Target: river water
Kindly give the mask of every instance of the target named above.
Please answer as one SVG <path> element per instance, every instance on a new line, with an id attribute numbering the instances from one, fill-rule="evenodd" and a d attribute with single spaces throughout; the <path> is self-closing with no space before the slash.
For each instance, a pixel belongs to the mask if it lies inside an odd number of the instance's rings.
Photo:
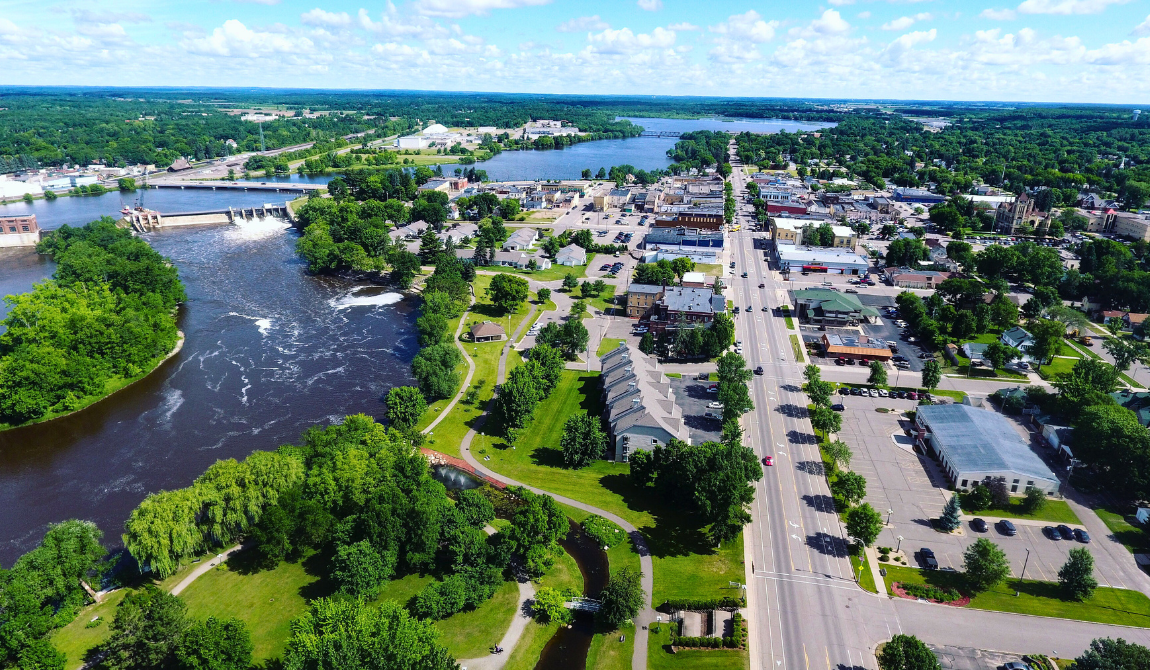
<path id="1" fill-rule="evenodd" d="M 0 565 L 7 565 L 38 542 L 47 524 L 74 517 L 94 520 L 104 531 L 107 545 L 117 545 L 127 515 L 149 492 L 186 486 L 217 458 L 243 458 L 252 451 L 297 441 L 306 427 L 360 411 L 380 418 L 385 408 L 380 398 L 391 386 L 411 383 L 408 365 L 418 349 L 412 326 L 417 315 L 413 302 L 381 288 L 335 278 L 309 276 L 293 252 L 297 234 L 280 221 L 269 220 L 233 226 L 164 229 L 143 237 L 178 266 L 189 295 L 178 322 L 187 337 L 182 351 L 145 380 L 77 414 L 45 424 L 0 433 Z M 561 151 L 508 151 L 480 165 L 492 179 L 573 178 L 582 170 L 629 163 L 645 170 L 665 166 L 673 138 L 635 138 L 584 143 Z M 82 224 L 136 203 L 139 193 L 106 195 L 0 205 L 0 215 L 36 214 L 43 229 Z M 259 192 L 153 189 L 146 193 L 145 206 L 169 213 L 255 206 L 287 200 L 293 195 Z M 0 295 L 22 293 L 51 274 L 55 264 L 29 250 L 0 250 Z M 715 125 L 739 127 L 713 120 L 635 119 L 649 129 L 683 131 Z M 774 128 L 799 129 L 805 125 L 779 121 Z M 292 174 L 281 181 L 324 181 Z"/>

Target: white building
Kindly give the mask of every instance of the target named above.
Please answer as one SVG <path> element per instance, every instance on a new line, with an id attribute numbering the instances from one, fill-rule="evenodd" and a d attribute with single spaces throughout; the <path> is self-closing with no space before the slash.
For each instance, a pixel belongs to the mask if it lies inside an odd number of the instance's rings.
<path id="1" fill-rule="evenodd" d="M 8 175 L 0 175 L 0 198 L 21 198 L 26 194 L 30 194 L 34 196 L 42 195 L 43 190 L 39 182 L 27 181 L 27 182 L 10 179 Z"/>
<path id="2" fill-rule="evenodd" d="M 556 255 L 555 262 L 559 265 L 568 266 L 585 265 L 587 262 L 587 255 L 585 250 L 581 247 L 575 244 L 571 244 L 559 250 Z"/>

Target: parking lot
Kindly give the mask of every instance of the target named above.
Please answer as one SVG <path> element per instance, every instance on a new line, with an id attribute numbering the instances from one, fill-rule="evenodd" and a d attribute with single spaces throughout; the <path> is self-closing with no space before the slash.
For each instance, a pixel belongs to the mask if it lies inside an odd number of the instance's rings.
<path id="1" fill-rule="evenodd" d="M 938 658 L 941 667 L 945 670 L 1001 670 L 1007 663 L 1016 662 L 1024 662 L 1022 655 L 962 647 L 928 645 Z"/>
<path id="2" fill-rule="evenodd" d="M 836 401 L 844 403 L 843 427 L 838 437 L 848 444 L 854 453 L 849 467 L 867 479 L 866 501 L 891 521 L 876 540 L 876 546 L 898 547 L 901 535 L 901 549 L 914 566 L 919 548 L 928 547 L 934 551 L 941 569 L 961 569 L 963 552 L 977 537 L 984 536 L 998 544 L 1008 556 L 1014 577 L 1019 575 L 1030 551 L 1025 575 L 1029 579 L 1057 581 L 1057 571 L 1067 561 L 1069 549 L 1084 546 L 1091 548 L 1095 561 L 1095 575 L 1101 585 L 1128 588 L 1137 585 L 1128 585 L 1110 553 L 1075 541 L 1054 541 L 1043 535 L 1043 527 L 1054 523 L 1014 520 L 1018 535 L 1006 536 L 993 524 L 994 518 L 986 515 L 990 527 L 986 533 L 975 532 L 967 519 L 956 533 L 943 533 L 935 530 L 931 520 L 938 518 L 951 495 L 947 481 L 938 465 L 930 458 L 915 452 L 911 438 L 904 433 L 912 426 L 905 412 L 915 409 L 916 401 L 895 399 L 835 395 Z M 1095 544 L 1105 538 L 1093 538 Z M 879 408 L 894 411 L 880 412 Z"/>
<path id="3" fill-rule="evenodd" d="M 708 392 L 707 388 L 714 383 L 699 381 L 690 375 L 685 374 L 682 378 L 670 378 L 670 382 L 675 394 L 676 400 L 683 412 L 684 421 L 689 430 L 692 444 L 698 444 L 708 441 L 718 441 L 721 437 L 721 419 L 705 417 L 707 411 L 721 415 L 722 409 L 708 408 L 709 404 L 717 401 L 717 394 Z"/>

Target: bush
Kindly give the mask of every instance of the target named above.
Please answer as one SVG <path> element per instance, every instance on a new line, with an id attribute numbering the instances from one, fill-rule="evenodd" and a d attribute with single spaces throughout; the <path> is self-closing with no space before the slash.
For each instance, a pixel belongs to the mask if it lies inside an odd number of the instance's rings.
<path id="1" fill-rule="evenodd" d="M 586 519 L 581 524 L 584 531 L 602 547 L 616 546 L 620 543 L 629 539 L 629 535 L 613 522 L 598 515 L 592 515 Z"/>
<path id="2" fill-rule="evenodd" d="M 666 614 L 674 611 L 689 611 L 719 609 L 739 609 L 747 606 L 745 597 L 734 598 L 727 596 L 722 598 L 710 599 L 686 599 L 666 600 L 658 609 Z"/>
<path id="3" fill-rule="evenodd" d="M 952 602 L 961 599 L 962 595 L 956 590 L 952 588 L 942 588 L 933 586 L 916 584 L 908 584 L 899 582 L 899 587 L 909 595 L 920 598 L 941 602 Z"/>

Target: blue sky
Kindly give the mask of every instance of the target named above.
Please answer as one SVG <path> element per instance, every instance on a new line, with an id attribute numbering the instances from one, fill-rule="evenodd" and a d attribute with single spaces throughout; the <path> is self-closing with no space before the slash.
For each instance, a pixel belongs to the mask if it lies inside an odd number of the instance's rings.
<path id="1" fill-rule="evenodd" d="M 554 93 L 710 95 L 1144 103 L 1150 108 L 1150 0 L 1027 0 L 999 1 L 829 0 L 825 3 L 658 0 L 397 0 L 383 3 L 340 0 L 93 0 L 69 2 L 46 0 L 0 0 L 0 84 L 167 85 L 459 90 Z"/>

